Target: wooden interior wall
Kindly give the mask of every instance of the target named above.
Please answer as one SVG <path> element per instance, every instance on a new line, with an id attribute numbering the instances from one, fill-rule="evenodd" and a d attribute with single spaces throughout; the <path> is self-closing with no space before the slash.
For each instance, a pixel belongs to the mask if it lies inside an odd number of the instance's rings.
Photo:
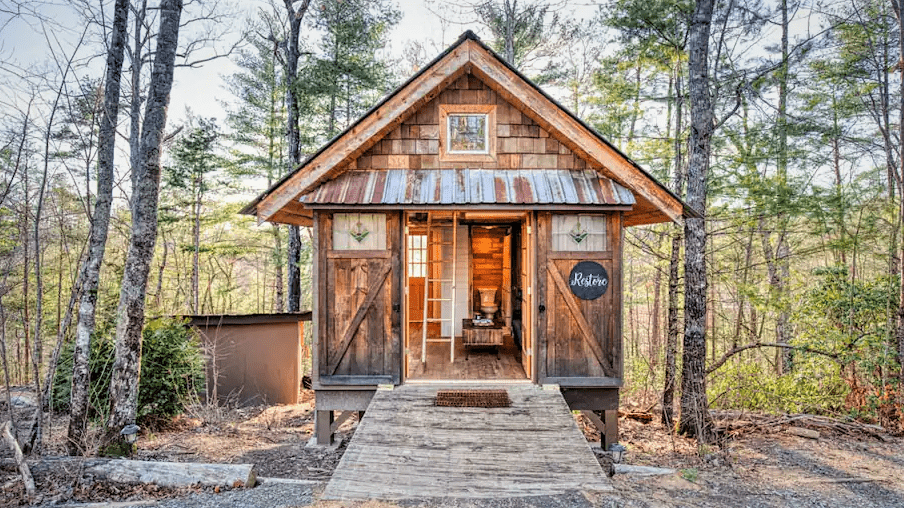
<path id="1" fill-rule="evenodd" d="M 564 145 L 550 137 L 549 133 L 498 94 L 477 77 L 465 74 L 430 101 L 350 165 L 347 169 L 449 169 L 453 168 L 544 169 L 583 169 L 588 167 L 587 163 Z M 495 161 L 440 161 L 439 104 L 496 105 L 496 151 L 497 157 Z"/>
<path id="2" fill-rule="evenodd" d="M 503 254 L 504 240 L 506 231 L 506 227 L 494 227 L 490 229 L 476 225 L 471 227 L 472 255 L 472 298 L 474 311 L 478 311 L 480 304 L 480 296 L 477 288 L 492 287 L 497 289 L 496 301 L 502 311 L 502 300 L 505 288 L 503 270 L 504 265 Z"/>

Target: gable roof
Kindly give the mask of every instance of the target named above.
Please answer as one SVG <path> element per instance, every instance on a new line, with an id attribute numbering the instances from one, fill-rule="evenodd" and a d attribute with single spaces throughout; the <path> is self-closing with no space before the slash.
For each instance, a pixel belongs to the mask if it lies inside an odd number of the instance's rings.
<path id="1" fill-rule="evenodd" d="M 243 209 L 242 213 L 254 214 L 262 221 L 310 224 L 311 210 L 305 208 L 302 197 L 324 183 L 336 177 L 352 162 L 465 73 L 473 74 L 579 156 L 598 165 L 603 176 L 632 192 L 637 199 L 634 208 L 625 214 L 625 225 L 647 224 L 671 220 L 680 223 L 685 215 L 695 216 L 699 215 L 647 172 L 606 140 L 598 133 L 498 56 L 468 30 L 452 45 L 344 131 L 328 142 L 293 171 Z"/>

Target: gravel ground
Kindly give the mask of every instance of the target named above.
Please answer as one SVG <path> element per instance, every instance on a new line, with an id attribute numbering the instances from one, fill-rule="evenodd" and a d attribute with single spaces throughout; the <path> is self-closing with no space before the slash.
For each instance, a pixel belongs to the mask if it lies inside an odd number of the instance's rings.
<path id="1" fill-rule="evenodd" d="M 162 500 L 153 506 L 164 508 L 257 508 L 261 507 L 274 508 L 286 508 L 313 505 L 313 486 L 268 482 L 264 481 L 260 486 L 252 489 L 236 489 L 216 494 L 201 492 L 191 494 L 185 497 Z"/>

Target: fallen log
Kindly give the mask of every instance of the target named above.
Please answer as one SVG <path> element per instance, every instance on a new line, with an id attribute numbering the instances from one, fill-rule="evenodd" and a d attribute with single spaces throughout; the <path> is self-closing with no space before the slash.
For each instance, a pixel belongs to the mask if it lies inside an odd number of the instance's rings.
<path id="1" fill-rule="evenodd" d="M 643 423 L 649 423 L 653 421 L 654 416 L 651 412 L 631 411 L 618 411 L 618 416 L 621 418 L 626 418 L 633 419 L 639 421 Z"/>
<path id="2" fill-rule="evenodd" d="M 670 468 L 663 468 L 647 466 L 620 464 L 614 464 L 615 472 L 617 474 L 624 474 L 638 476 L 647 476 L 670 475 L 676 474 L 677 470 Z"/>
<path id="3" fill-rule="evenodd" d="M 22 477 L 26 493 L 28 500 L 34 500 L 36 492 L 35 483 L 26 460 L 18 443 L 11 431 L 12 422 L 7 420 L 0 429 L 0 432 L 9 447 L 13 450 L 16 465 Z"/>
<path id="4" fill-rule="evenodd" d="M 79 476 L 90 475 L 97 479 L 119 483 L 138 484 L 154 484 L 165 487 L 186 487 L 195 485 L 234 488 L 255 486 L 257 478 L 256 467 L 252 464 L 231 464 L 185 463 L 96 458 L 60 457 L 46 457 L 32 464 L 32 469 L 38 473 L 63 470 L 79 474 Z M 0 467 L 10 467 L 9 461 L 0 461 Z"/>

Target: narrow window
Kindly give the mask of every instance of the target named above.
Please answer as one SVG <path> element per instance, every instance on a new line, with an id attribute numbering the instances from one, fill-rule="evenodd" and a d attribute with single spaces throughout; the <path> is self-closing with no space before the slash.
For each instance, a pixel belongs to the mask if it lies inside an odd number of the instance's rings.
<path id="1" fill-rule="evenodd" d="M 426 235 L 408 235 L 408 273 L 409 277 L 426 277 L 426 258 L 427 254 Z"/>

